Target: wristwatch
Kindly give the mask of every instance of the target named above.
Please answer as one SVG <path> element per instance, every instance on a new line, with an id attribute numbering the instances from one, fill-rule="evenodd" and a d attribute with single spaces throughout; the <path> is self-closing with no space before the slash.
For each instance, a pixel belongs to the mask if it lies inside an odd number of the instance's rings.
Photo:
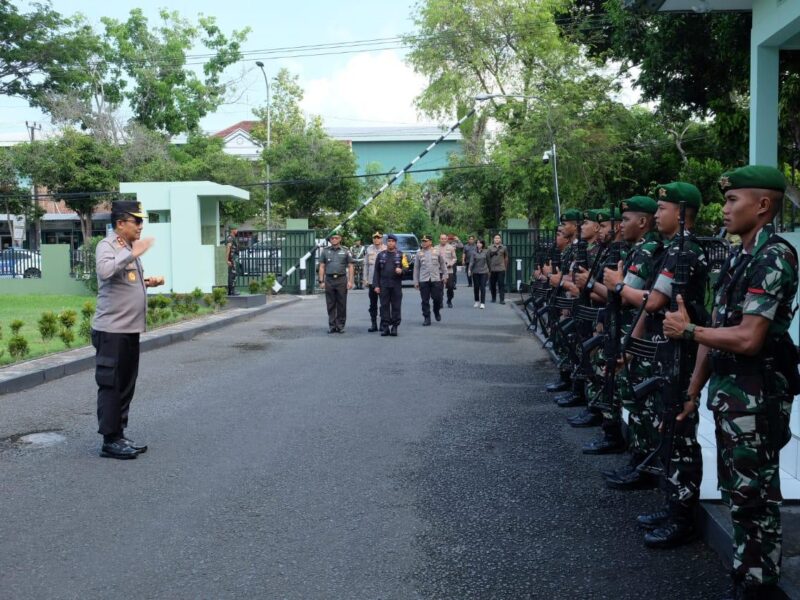
<path id="1" fill-rule="evenodd" d="M 694 340 L 694 336 L 696 327 L 696 325 L 690 322 L 685 328 L 682 333 L 682 338 L 689 341 Z"/>
<path id="2" fill-rule="evenodd" d="M 614 290 L 617 295 L 621 294 L 621 292 L 625 285 L 626 285 L 625 282 L 621 282 L 616 284 Z"/>

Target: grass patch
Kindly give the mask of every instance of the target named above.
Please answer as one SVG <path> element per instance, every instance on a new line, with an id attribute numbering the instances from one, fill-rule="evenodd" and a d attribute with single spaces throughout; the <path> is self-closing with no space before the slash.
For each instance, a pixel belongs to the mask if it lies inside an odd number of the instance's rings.
<path id="1" fill-rule="evenodd" d="M 55 352 L 82 347 L 91 343 L 80 335 L 81 310 L 87 301 L 96 302 L 96 298 L 92 296 L 50 295 L 24 295 L 18 296 L 0 295 L 0 325 L 2 329 L 2 339 L 0 339 L 0 351 L 4 351 L 0 359 L 0 366 L 4 366 L 18 361 L 9 354 L 8 341 L 12 334 L 10 326 L 12 321 L 19 320 L 23 322 L 20 334 L 27 340 L 30 352 L 23 360 L 27 360 Z M 69 349 L 58 335 L 44 342 L 37 323 L 44 312 L 51 311 L 57 315 L 65 310 L 76 311 L 78 320 L 73 329 L 74 339 Z M 171 314 L 169 318 L 157 324 L 157 328 L 180 321 L 190 319 L 213 312 L 213 308 L 201 306 L 197 312 L 188 314 Z"/>

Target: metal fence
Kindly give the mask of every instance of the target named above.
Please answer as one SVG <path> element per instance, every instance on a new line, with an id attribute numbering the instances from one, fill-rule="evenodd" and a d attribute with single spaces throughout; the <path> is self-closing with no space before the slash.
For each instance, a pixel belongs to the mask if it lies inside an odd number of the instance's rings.
<path id="1" fill-rule="evenodd" d="M 0 252 L 0 277 L 7 278 L 40 278 L 42 270 L 41 255 L 39 252 L 18 248 L 7 248 Z"/>
<path id="2" fill-rule="evenodd" d="M 236 283 L 237 287 L 247 287 L 251 282 L 263 280 L 267 275 L 272 274 L 277 278 L 299 263 L 301 257 L 315 245 L 316 233 L 312 230 L 256 230 L 258 231 L 240 232 L 237 238 L 239 242 L 239 272 Z M 284 290 L 290 293 L 300 293 L 300 273 L 298 269 L 284 283 Z M 311 271 L 315 268 L 315 255 L 308 260 L 306 277 L 308 293 L 312 293 L 316 279 Z"/>
<path id="3" fill-rule="evenodd" d="M 518 290 L 523 284 L 527 284 L 534 270 L 537 257 L 548 250 L 555 241 L 555 230 L 537 229 L 526 229 L 524 230 L 504 230 L 500 232 L 501 237 L 509 252 L 509 266 L 506 272 L 506 287 L 510 290 Z"/>
<path id="4" fill-rule="evenodd" d="M 96 269 L 95 252 L 93 247 L 85 247 L 83 246 L 70 252 L 70 276 L 76 279 L 86 280 L 94 278 Z"/>

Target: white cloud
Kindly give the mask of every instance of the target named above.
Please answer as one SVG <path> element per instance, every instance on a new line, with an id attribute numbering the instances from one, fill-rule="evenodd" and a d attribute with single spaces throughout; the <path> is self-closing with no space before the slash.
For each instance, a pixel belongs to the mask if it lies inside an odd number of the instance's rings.
<path id="1" fill-rule="evenodd" d="M 305 97 L 301 107 L 308 113 L 322 116 L 327 126 L 367 126 L 371 123 L 389 126 L 413 123 L 428 123 L 429 121 L 417 117 L 413 99 L 425 88 L 426 81 L 403 62 L 402 58 L 395 51 L 383 51 L 354 55 L 343 67 L 328 76 L 303 82 Z"/>

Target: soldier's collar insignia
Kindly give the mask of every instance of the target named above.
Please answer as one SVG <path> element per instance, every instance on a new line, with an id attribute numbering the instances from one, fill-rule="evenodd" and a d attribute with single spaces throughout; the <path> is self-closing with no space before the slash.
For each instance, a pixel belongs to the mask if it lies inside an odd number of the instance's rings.
<path id="1" fill-rule="evenodd" d="M 661 187 L 663 188 L 659 188 L 658 193 L 660 198 L 666 198 L 668 194 L 666 188 Z"/>

